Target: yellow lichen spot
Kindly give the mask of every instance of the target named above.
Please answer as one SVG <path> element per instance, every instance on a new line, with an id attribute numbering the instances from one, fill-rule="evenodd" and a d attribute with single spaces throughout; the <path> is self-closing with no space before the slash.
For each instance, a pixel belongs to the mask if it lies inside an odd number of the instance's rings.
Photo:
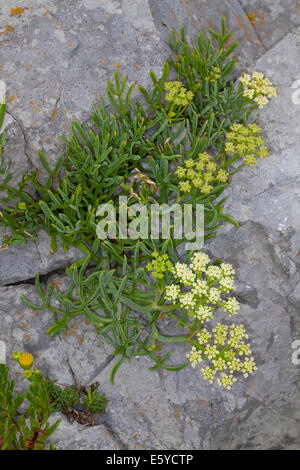
<path id="1" fill-rule="evenodd" d="M 119 70 L 121 68 L 121 64 L 119 63 L 115 63 L 114 66 L 115 69 Z"/>
<path id="2" fill-rule="evenodd" d="M 11 9 L 10 13 L 11 15 L 15 15 L 24 14 L 24 10 L 20 7 L 16 6 L 16 8 Z"/>
<path id="3" fill-rule="evenodd" d="M 32 354 L 28 353 L 22 353 L 19 359 L 19 364 L 22 366 L 20 367 L 30 368 L 33 364 L 33 358 Z"/>

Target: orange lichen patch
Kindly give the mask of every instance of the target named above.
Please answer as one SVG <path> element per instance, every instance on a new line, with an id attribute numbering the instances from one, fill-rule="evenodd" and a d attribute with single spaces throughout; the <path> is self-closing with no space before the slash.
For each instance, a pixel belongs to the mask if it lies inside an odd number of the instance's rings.
<path id="1" fill-rule="evenodd" d="M 247 16 L 248 16 L 248 18 L 255 29 L 256 25 L 257 15 L 255 13 L 251 12 L 249 12 Z"/>
<path id="2" fill-rule="evenodd" d="M 209 406 L 209 402 L 204 402 L 206 403 L 203 403 L 204 406 Z"/>
<path id="3" fill-rule="evenodd" d="M 15 15 L 24 14 L 24 10 L 20 7 L 16 6 L 16 8 L 11 9 L 10 13 L 11 15 Z"/>
<path id="4" fill-rule="evenodd" d="M 263 47 L 262 43 L 254 39 L 256 38 L 252 36 L 250 32 L 250 28 L 248 28 L 248 26 L 244 24 L 243 19 L 241 18 L 237 15 L 235 19 L 236 19 L 236 22 L 239 27 L 240 31 L 243 33 L 244 37 L 239 42 L 240 44 L 244 44 L 246 43 L 246 39 L 254 44 L 259 47 Z"/>
<path id="5" fill-rule="evenodd" d="M 21 328 L 26 329 L 27 328 L 25 323 L 23 322 L 21 322 L 21 326 L 20 324 Z"/>
<path id="6" fill-rule="evenodd" d="M 11 103 L 18 99 L 19 98 L 18 95 L 14 95 L 9 98 L 9 102 Z"/>
<path id="7" fill-rule="evenodd" d="M 243 22 L 243 21 L 237 14 L 236 18 L 236 22 L 242 32 L 248 40 L 250 40 L 252 39 L 247 30 L 247 28 Z"/>
<path id="8" fill-rule="evenodd" d="M 84 342 L 84 338 L 80 337 L 78 337 L 79 341 L 79 345 L 82 346 Z"/>
<path id="9" fill-rule="evenodd" d="M 110 14 L 109 16 L 106 12 L 104 15 L 106 18 L 110 18 Z"/>
<path id="10" fill-rule="evenodd" d="M 1 33 L 1 34 L 5 34 L 9 32 L 14 30 L 14 27 L 13 26 L 8 24 L 9 23 L 6 23 L 6 27 L 5 28 Z"/>
<path id="11" fill-rule="evenodd" d="M 135 66 L 136 70 L 137 69 L 141 66 L 140 65 L 136 63 Z"/>
<path id="12" fill-rule="evenodd" d="M 115 63 L 114 66 L 115 69 L 119 70 L 121 68 L 121 64 L 119 63 Z"/>
<path id="13" fill-rule="evenodd" d="M 176 20 L 174 21 L 178 21 L 178 17 L 177 16 L 173 10 L 170 10 L 171 16 Z M 188 10 L 188 14 L 189 14 L 193 15 L 193 11 L 192 10 Z"/>
<path id="14" fill-rule="evenodd" d="M 177 408 L 175 411 L 175 416 L 177 420 L 179 417 L 179 411 Z"/>
<path id="15" fill-rule="evenodd" d="M 24 334 L 24 337 L 26 341 L 29 341 L 30 339 L 30 335 L 28 334 Z"/>
<path id="16" fill-rule="evenodd" d="M 230 37 L 225 46 L 225 49 L 227 49 L 236 41 L 235 36 L 233 33 L 231 39 Z"/>

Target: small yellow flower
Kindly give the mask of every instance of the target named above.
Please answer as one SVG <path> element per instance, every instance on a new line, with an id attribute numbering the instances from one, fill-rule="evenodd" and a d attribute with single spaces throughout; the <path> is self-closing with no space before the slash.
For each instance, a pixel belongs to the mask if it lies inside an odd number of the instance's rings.
<path id="1" fill-rule="evenodd" d="M 28 379 L 31 378 L 32 374 L 32 372 L 29 368 L 29 370 L 25 370 L 24 374 L 24 378 Z"/>
<path id="2" fill-rule="evenodd" d="M 15 351 L 12 356 L 14 360 L 19 361 L 19 360 L 21 356 L 21 352 L 19 351 Z"/>
<path id="3" fill-rule="evenodd" d="M 251 167 L 253 165 L 257 163 L 257 159 L 256 158 L 253 154 L 249 154 L 244 157 L 244 162 L 247 166 Z"/>
<path id="4" fill-rule="evenodd" d="M 32 354 L 28 353 L 22 353 L 19 359 L 19 363 L 24 370 L 30 369 L 32 367 L 33 363 L 33 358 Z"/>

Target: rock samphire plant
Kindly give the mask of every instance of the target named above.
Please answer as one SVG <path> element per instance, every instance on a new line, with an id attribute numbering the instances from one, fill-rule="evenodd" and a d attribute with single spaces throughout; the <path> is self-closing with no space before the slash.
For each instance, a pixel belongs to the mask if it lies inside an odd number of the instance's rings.
<path id="1" fill-rule="evenodd" d="M 32 371 L 33 359 L 32 355 L 28 353 L 23 353 L 15 352 L 14 357 L 24 370 L 24 377 L 29 381 L 29 387 L 25 394 L 21 395 L 14 392 L 14 381 L 11 381 L 8 376 L 9 368 L 4 364 L 0 364 L 0 450 L 41 450 L 45 449 L 48 439 L 55 430 L 61 421 L 57 420 L 53 425 L 49 425 L 49 419 L 51 415 L 51 406 L 47 390 L 46 384 L 38 369 Z M 20 408 L 26 399 L 27 404 L 25 413 L 21 412 Z M 49 448 L 54 448 L 51 444 Z"/>
<path id="2" fill-rule="evenodd" d="M 234 268 L 219 260 L 213 262 L 202 252 L 187 251 L 180 259 L 181 245 L 188 240 L 175 238 L 173 225 L 166 240 L 150 238 L 146 232 L 138 237 L 122 236 L 102 239 L 97 236 L 98 208 L 101 204 L 112 205 L 118 215 L 123 208 L 120 196 L 127 200 L 129 222 L 133 222 L 136 203 L 142 203 L 148 215 L 151 205 L 178 204 L 203 204 L 205 241 L 215 235 L 221 223 L 228 222 L 239 226 L 229 215 L 223 213 L 223 193 L 235 172 L 268 156 L 268 150 L 260 134 L 261 130 L 250 118 L 254 110 L 265 105 L 276 92 L 267 78 L 262 73 L 242 74 L 237 85 L 233 73 L 236 60 L 230 58 L 237 45 L 231 42 L 223 18 L 220 33 L 209 30 L 209 40 L 201 32 L 193 49 L 187 44 L 183 27 L 178 40 L 173 31 L 169 41 L 174 56 L 164 65 L 160 81 L 151 70 L 152 90 L 139 87 L 141 99 L 130 99 L 135 83 L 130 86 L 115 73 L 114 83 L 107 82 L 107 106 L 101 97 L 100 105 L 93 108 L 90 125 L 82 126 L 76 121 L 71 125 L 71 138 L 63 137 L 65 152 L 54 168 L 49 168 L 46 157 L 40 152 L 41 162 L 48 177 L 41 182 L 37 171 L 25 175 L 16 189 L 9 184 L 11 176 L 5 175 L 0 190 L 8 192 L 1 211 L 1 222 L 11 230 L 4 242 L 8 244 L 25 243 L 28 239 L 37 240 L 40 228 L 51 236 L 51 251 L 55 253 L 57 241 L 61 241 L 65 250 L 72 246 L 82 250 L 83 256 L 66 270 L 69 281 L 68 292 L 61 292 L 52 284 L 43 287 L 37 275 L 36 287 L 41 299 L 40 305 L 33 305 L 29 299 L 22 299 L 29 307 L 52 312 L 54 320 L 47 334 L 54 336 L 64 329 L 75 317 L 84 315 L 102 337 L 113 346 L 117 359 L 111 374 L 111 382 L 121 364 L 135 356 L 148 355 L 154 360 L 154 368 L 177 370 L 188 365 L 207 364 L 201 368 L 205 378 L 229 389 L 240 372 L 246 376 L 256 369 L 243 326 L 215 323 L 216 316 L 222 310 L 231 317 L 240 308 L 237 300 L 228 294 L 234 289 Z M 187 343 L 186 359 L 180 365 L 172 363 L 170 344 Z M 119 217 L 109 227 L 110 233 L 120 233 Z M 181 330 L 179 335 L 172 335 L 173 327 Z M 170 67 L 177 76 L 170 80 Z M 207 325 L 210 321 L 215 326 L 209 330 Z"/>

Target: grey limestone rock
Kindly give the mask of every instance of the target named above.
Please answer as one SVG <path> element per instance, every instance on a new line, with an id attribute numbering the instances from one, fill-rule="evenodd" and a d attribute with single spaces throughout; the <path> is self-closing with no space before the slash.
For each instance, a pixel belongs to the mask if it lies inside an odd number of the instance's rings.
<path id="1" fill-rule="evenodd" d="M 69 423 L 64 419 L 51 440 L 60 449 L 299 449 L 300 429 L 299 365 L 292 363 L 293 340 L 300 338 L 299 254 L 300 250 L 299 203 L 299 128 L 300 31 L 296 29 L 284 37 L 299 22 L 295 2 L 287 1 L 285 12 L 279 1 L 238 1 L 215 2 L 136 0 L 50 0 L 26 0 L 22 2 L 23 14 L 11 15 L 9 2 L 0 0 L 1 78 L 7 83 L 8 111 L 6 126 L 8 138 L 5 154 L 18 182 L 23 172 L 39 166 L 37 150 L 44 150 L 52 165 L 62 150 L 57 137 L 67 132 L 73 118 L 83 122 L 88 118 L 91 106 L 105 91 L 106 82 L 116 69 L 131 82 L 149 85 L 149 68 L 159 75 L 163 63 L 170 54 L 166 44 L 167 31 L 184 24 L 191 41 L 202 27 L 218 27 L 220 15 L 226 15 L 230 29 L 241 42 L 239 67 L 265 72 L 277 88 L 279 96 L 257 115 L 272 155 L 254 167 L 244 169 L 233 177 L 224 209 L 240 223 L 240 229 L 225 224 L 215 238 L 203 248 L 213 257 L 232 263 L 236 271 L 236 293 L 242 308 L 233 322 L 246 324 L 258 366 L 256 373 L 248 379 L 241 378 L 229 392 L 203 381 L 200 367 L 176 372 L 147 370 L 153 364 L 146 358 L 137 358 L 123 365 L 116 376 L 114 388 L 109 383 L 110 371 L 116 361 L 111 349 L 83 317 L 75 318 L 66 331 L 52 339 L 45 333 L 52 323 L 51 312 L 26 308 L 20 299 L 23 294 L 34 303 L 40 303 L 31 279 L 38 273 L 47 274 L 65 267 L 81 255 L 74 250 L 49 255 L 49 238 L 42 233 L 39 242 L 0 251 L 0 340 L 6 343 L 8 364 L 20 392 L 24 386 L 20 369 L 10 356 L 15 349 L 34 353 L 37 367 L 46 375 L 68 384 L 88 385 L 96 379 L 109 399 L 107 412 L 92 429 Z M 54 281 L 58 289 L 66 290 L 67 276 L 57 273 L 42 279 L 42 286 Z M 174 347 L 173 363 L 180 363 L 188 349 L 185 344 Z M 173 325 L 161 324 L 163 330 Z"/>

